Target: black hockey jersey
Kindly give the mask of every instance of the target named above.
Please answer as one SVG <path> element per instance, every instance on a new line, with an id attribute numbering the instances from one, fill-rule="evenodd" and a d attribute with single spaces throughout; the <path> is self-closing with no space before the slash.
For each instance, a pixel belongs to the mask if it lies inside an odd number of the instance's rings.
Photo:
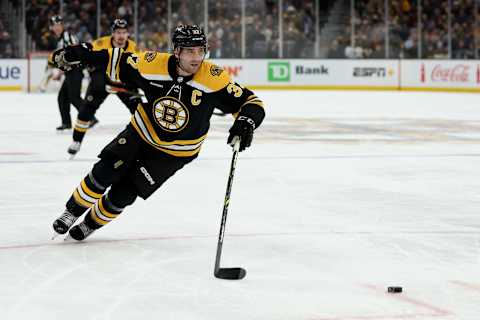
<path id="1" fill-rule="evenodd" d="M 181 157 L 193 157 L 198 154 L 209 129 L 211 116 L 216 107 L 226 113 L 246 116 L 252 119 L 258 128 L 265 115 L 263 102 L 250 90 L 232 81 L 229 75 L 224 70 L 210 62 L 204 61 L 195 75 L 186 77 L 178 75 L 176 69 L 176 58 L 170 54 L 151 51 L 134 54 L 126 52 L 118 48 L 93 52 L 82 50 L 80 59 L 88 64 L 107 66 L 107 72 L 116 74 L 123 83 L 130 87 L 141 89 L 145 95 L 145 99 L 138 107 L 129 124 L 144 141 L 156 149 L 171 155 Z"/>

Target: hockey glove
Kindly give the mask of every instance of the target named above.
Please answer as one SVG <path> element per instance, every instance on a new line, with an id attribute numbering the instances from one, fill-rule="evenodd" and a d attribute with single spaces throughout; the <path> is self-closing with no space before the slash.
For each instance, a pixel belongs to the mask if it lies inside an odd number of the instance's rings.
<path id="1" fill-rule="evenodd" d="M 54 66 L 65 72 L 67 72 L 75 68 L 79 68 L 83 67 L 82 63 L 78 57 L 79 51 L 91 51 L 91 45 L 87 43 L 83 43 L 80 45 L 71 46 L 64 48 L 58 49 L 53 52 L 49 60 Z"/>
<path id="2" fill-rule="evenodd" d="M 228 138 L 227 143 L 231 145 L 235 136 L 237 136 L 241 139 L 239 151 L 241 152 L 250 146 L 253 138 L 253 132 L 255 128 L 255 123 L 252 119 L 245 116 L 239 116 L 235 121 L 229 131 L 230 133 Z"/>
<path id="3" fill-rule="evenodd" d="M 53 52 L 52 57 L 51 59 L 54 66 L 65 72 L 72 70 L 72 69 L 80 64 L 80 61 L 67 61 L 65 57 L 66 54 L 68 49 L 67 48 L 63 48 L 57 50 Z"/>

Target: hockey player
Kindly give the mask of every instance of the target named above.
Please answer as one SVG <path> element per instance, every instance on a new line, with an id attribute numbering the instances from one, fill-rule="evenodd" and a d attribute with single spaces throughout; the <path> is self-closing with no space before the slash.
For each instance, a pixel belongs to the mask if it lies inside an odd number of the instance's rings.
<path id="1" fill-rule="evenodd" d="M 65 73 L 65 77 L 58 95 L 58 102 L 62 123 L 59 127 L 55 128 L 58 130 L 72 129 L 72 125 L 70 113 L 70 104 L 73 104 L 76 109 L 80 110 L 83 104 L 83 100 L 80 95 L 81 91 L 81 86 L 83 77 L 83 73 L 81 69 L 75 68 Z M 71 34 L 67 31 L 65 29 L 62 16 L 55 15 L 50 18 L 50 28 L 57 38 L 57 48 L 64 48 L 68 46 L 78 44 L 78 40 L 76 36 Z"/>
<path id="2" fill-rule="evenodd" d="M 234 114 L 236 119 L 229 131 L 227 143 L 231 144 L 235 137 L 240 137 L 240 152 L 251 145 L 254 131 L 262 122 L 265 115 L 262 101 L 250 90 L 232 81 L 228 74 L 217 66 L 204 60 L 207 48 L 207 39 L 202 29 L 195 25 L 183 25 L 176 28 L 172 36 L 173 54 L 154 52 L 145 52 L 137 55 L 125 52 L 120 48 L 97 51 L 92 51 L 85 45 L 71 47 L 55 52 L 54 59 L 57 67 L 68 69 L 81 62 L 92 65 L 110 65 L 114 56 L 120 61 L 113 70 L 125 84 L 143 89 L 146 99 L 139 104 L 128 126 L 100 152 L 98 161 L 77 187 L 67 202 L 65 211 L 53 223 L 53 229 L 60 235 L 69 231 L 69 237 L 79 241 L 83 240 L 95 231 L 113 220 L 138 197 L 146 199 L 177 171 L 197 157 L 208 132 L 213 111 L 215 107 L 226 113 Z M 85 214 L 84 219 L 78 224 L 73 226 L 77 219 Z"/>
<path id="3" fill-rule="evenodd" d="M 85 98 L 85 102 L 84 106 L 79 112 L 78 117 L 73 130 L 73 141 L 67 150 L 71 155 L 75 155 L 80 149 L 84 137 L 88 129 L 99 122 L 94 115 L 97 110 L 110 93 L 116 93 L 119 98 L 127 107 L 132 115 L 138 104 L 137 98 L 131 94 L 119 91 L 125 89 L 123 84 L 119 82 L 118 75 L 112 71 L 111 65 L 104 65 L 90 68 L 90 81 Z M 137 48 L 135 42 L 129 40 L 128 25 L 125 19 L 115 19 L 111 27 L 111 36 L 102 37 L 92 42 L 93 50 L 98 51 L 105 49 L 117 48 L 121 48 L 126 52 L 137 52 Z M 111 62 L 115 64 L 116 60 Z"/>

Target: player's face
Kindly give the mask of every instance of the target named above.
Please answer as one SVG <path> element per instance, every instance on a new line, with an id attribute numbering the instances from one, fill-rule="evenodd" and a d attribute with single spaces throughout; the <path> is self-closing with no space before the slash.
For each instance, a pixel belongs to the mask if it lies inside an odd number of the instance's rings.
<path id="1" fill-rule="evenodd" d="M 51 26 L 51 30 L 54 32 L 57 37 L 60 36 L 64 29 L 63 24 L 61 23 L 56 23 Z"/>
<path id="2" fill-rule="evenodd" d="M 127 29 L 116 29 L 112 34 L 114 44 L 119 47 L 124 47 L 128 39 L 129 35 L 129 33 Z"/>
<path id="3" fill-rule="evenodd" d="M 206 52 L 204 47 L 198 46 L 200 47 L 192 47 L 178 48 L 174 51 L 179 63 L 180 68 L 186 73 L 190 75 L 196 73 L 200 67 L 202 62 L 205 57 Z"/>

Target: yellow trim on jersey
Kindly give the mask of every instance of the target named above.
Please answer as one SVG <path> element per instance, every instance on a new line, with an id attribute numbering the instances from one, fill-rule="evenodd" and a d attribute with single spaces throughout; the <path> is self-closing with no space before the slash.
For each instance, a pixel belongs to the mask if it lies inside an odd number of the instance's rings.
<path id="1" fill-rule="evenodd" d="M 118 82 L 120 81 L 119 76 L 120 67 L 119 69 L 121 55 L 123 54 L 124 50 L 120 48 L 110 48 L 112 49 L 108 49 L 109 57 L 109 61 L 107 66 L 106 73 L 110 80 Z"/>
<path id="2" fill-rule="evenodd" d="M 139 114 L 149 133 L 155 143 L 159 143 L 161 141 L 157 134 L 156 133 L 142 105 L 140 104 L 136 109 Z"/>
<path id="3" fill-rule="evenodd" d="M 92 46 L 93 46 L 92 50 L 97 51 L 99 51 L 105 49 L 109 49 L 113 48 L 112 43 L 112 36 L 105 36 L 99 38 L 92 42 Z M 137 46 L 135 42 L 129 39 L 128 40 L 128 44 L 127 48 L 121 48 L 126 52 L 130 52 L 134 53 L 138 52 Z"/>
<path id="4" fill-rule="evenodd" d="M 158 136 L 154 130 L 153 126 L 148 118 L 148 117 L 142 105 L 140 103 L 137 109 L 140 114 L 143 121 L 147 126 L 149 130 L 149 133 L 151 133 L 153 138 L 154 138 L 154 142 L 164 145 L 179 145 L 177 144 L 185 145 L 196 144 L 204 140 L 206 136 L 206 135 L 203 136 L 199 138 L 190 140 L 176 140 L 168 142 L 166 141 L 162 141 Z"/>
<path id="5" fill-rule="evenodd" d="M 228 85 L 232 81 L 228 73 L 209 61 L 204 61 L 200 68 L 194 76 L 192 80 L 193 81 L 198 83 L 204 87 L 213 91 L 213 92 L 218 91 L 222 89 Z"/>
<path id="6" fill-rule="evenodd" d="M 182 157 L 187 157 L 192 156 L 198 153 L 207 135 L 206 134 L 196 139 L 186 140 L 162 141 L 156 133 L 152 124 L 148 118 L 145 111 L 140 104 L 131 119 L 131 123 L 132 125 L 143 140 L 155 148 L 173 156 Z"/>
<path id="7" fill-rule="evenodd" d="M 146 51 L 137 54 L 138 58 L 138 69 L 141 74 L 156 75 L 168 75 L 168 61 L 171 54 L 152 51 Z"/>
<path id="8" fill-rule="evenodd" d="M 98 199 L 102 197 L 102 194 L 98 193 L 97 193 L 93 191 L 86 185 L 85 180 L 82 180 L 80 185 L 81 185 L 82 190 L 89 196 L 93 198 Z"/>

